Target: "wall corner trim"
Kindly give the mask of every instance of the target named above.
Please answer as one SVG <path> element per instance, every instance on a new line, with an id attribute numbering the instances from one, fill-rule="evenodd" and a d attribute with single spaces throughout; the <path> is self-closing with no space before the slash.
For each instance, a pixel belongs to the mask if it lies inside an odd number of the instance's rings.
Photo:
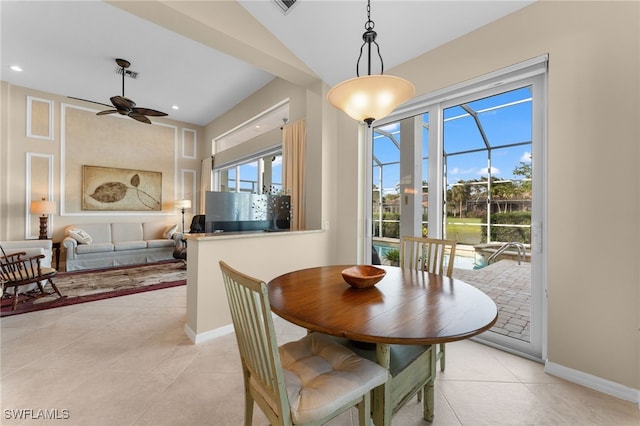
<path id="1" fill-rule="evenodd" d="M 187 323 L 184 327 L 184 332 L 195 345 L 209 341 L 217 338 L 234 332 L 233 324 L 226 325 L 206 332 L 197 334 L 192 329 Z"/>

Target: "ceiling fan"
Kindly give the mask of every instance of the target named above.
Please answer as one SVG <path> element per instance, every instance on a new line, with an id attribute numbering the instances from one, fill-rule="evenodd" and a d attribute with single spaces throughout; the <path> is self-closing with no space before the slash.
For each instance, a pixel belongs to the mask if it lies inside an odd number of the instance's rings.
<path id="1" fill-rule="evenodd" d="M 124 59 L 117 58 L 116 62 L 121 69 L 122 77 L 122 96 L 114 96 L 110 98 L 112 105 L 102 103 L 79 98 L 69 97 L 69 98 L 98 104 L 110 107 L 115 107 L 115 109 L 111 109 L 98 112 L 97 115 L 105 115 L 117 113 L 124 115 L 141 122 L 151 124 L 151 122 L 147 116 L 166 116 L 169 114 L 148 108 L 136 107 L 136 103 L 132 100 L 126 97 L 124 93 L 125 80 L 126 70 L 130 66 L 130 62 Z"/>

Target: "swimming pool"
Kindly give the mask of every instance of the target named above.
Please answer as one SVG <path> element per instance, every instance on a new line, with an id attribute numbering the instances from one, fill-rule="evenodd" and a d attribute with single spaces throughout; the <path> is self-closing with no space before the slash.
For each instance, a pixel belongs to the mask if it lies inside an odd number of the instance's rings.
<path id="1" fill-rule="evenodd" d="M 473 247 L 460 246 L 456 248 L 456 255 L 454 261 L 454 268 L 471 270 L 476 269 L 481 269 L 487 265 L 486 259 L 483 255 L 476 253 Z M 397 243 L 388 243 L 380 241 L 375 241 L 373 245 L 383 263 L 387 262 L 385 256 L 390 251 L 395 250 L 399 250 L 399 247 Z"/>

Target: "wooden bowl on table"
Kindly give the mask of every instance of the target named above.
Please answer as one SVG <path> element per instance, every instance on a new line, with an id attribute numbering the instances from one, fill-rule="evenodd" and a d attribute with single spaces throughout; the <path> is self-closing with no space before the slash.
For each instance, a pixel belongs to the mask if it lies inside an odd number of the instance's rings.
<path id="1" fill-rule="evenodd" d="M 370 265 L 357 265 L 345 269 L 341 272 L 344 280 L 350 285 L 355 288 L 370 288 L 374 286 L 386 275 L 386 271 L 380 268 Z"/>

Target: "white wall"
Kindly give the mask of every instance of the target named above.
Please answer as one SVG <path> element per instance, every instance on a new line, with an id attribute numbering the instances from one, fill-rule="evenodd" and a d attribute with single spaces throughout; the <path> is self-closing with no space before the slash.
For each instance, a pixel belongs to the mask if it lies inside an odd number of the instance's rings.
<path id="1" fill-rule="evenodd" d="M 549 53 L 548 94 L 548 159 L 535 159 L 547 162 L 548 256 L 548 358 L 551 362 L 636 389 L 640 388 L 640 281 L 638 265 L 639 252 L 639 175 L 638 170 L 640 130 L 640 2 L 539 2 L 402 65 L 390 72 L 407 78 L 415 84 L 419 96 L 543 54 Z"/>

